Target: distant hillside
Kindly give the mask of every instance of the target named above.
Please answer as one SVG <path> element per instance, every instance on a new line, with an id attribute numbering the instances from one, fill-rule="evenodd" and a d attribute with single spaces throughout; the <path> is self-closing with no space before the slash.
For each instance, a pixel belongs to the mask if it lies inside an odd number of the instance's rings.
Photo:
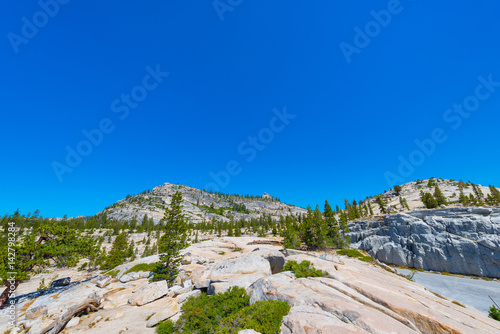
<path id="1" fill-rule="evenodd" d="M 197 223 L 215 218 L 227 222 L 232 216 L 234 220 L 257 218 L 264 214 L 276 217 L 307 212 L 303 208 L 282 203 L 280 200 L 265 193 L 261 196 L 237 195 L 230 195 L 219 193 L 213 193 L 190 187 L 166 183 L 161 186 L 157 186 L 150 192 L 146 191 L 136 196 L 129 196 L 106 208 L 97 214 L 105 214 L 110 218 L 130 221 L 135 218 L 140 223 L 145 214 L 157 223 L 163 216 L 166 208 L 170 203 L 172 195 L 177 191 L 181 191 L 184 201 L 184 213 L 191 222 Z"/>
<path id="2" fill-rule="evenodd" d="M 145 215 L 153 219 L 155 223 L 162 219 L 166 208 L 170 203 L 171 197 L 177 190 L 182 193 L 184 201 L 184 213 L 189 220 L 194 223 L 216 219 L 228 222 L 232 216 L 233 220 L 258 218 L 264 215 L 269 215 L 277 219 L 281 216 L 301 214 L 307 212 L 303 208 L 283 203 L 279 199 L 265 193 L 261 196 L 237 195 L 232 195 L 210 192 L 182 185 L 166 183 L 153 189 L 134 196 L 129 196 L 106 208 L 97 215 L 106 214 L 109 218 L 129 221 L 135 219 L 140 223 Z M 446 200 L 446 207 L 461 207 L 460 194 L 472 199 L 465 206 L 483 205 L 500 206 L 499 204 L 493 204 L 488 200 L 492 195 L 489 187 L 474 184 L 470 181 L 466 182 L 436 178 L 430 179 L 413 181 L 399 186 L 377 195 L 367 197 L 363 200 L 350 202 L 347 199 L 345 204 L 339 206 L 341 210 L 354 208 L 347 216 L 347 220 L 371 216 L 382 215 L 388 213 L 403 212 L 427 209 L 421 199 L 421 192 L 434 194 L 435 186 L 439 187 Z M 385 212 L 382 211 L 380 203 L 384 208 Z M 336 211 L 339 219 L 340 211 Z M 358 214 L 353 214 L 354 210 Z"/>
<path id="3" fill-rule="evenodd" d="M 460 199 L 461 188 L 464 195 L 470 198 L 471 194 L 477 201 L 482 201 L 482 205 L 488 205 L 488 197 L 492 195 L 489 187 L 473 183 L 469 181 L 465 182 L 438 178 L 432 178 L 430 179 L 413 181 L 402 185 L 400 190 L 396 192 L 395 187 L 379 195 L 389 210 L 389 212 L 404 212 L 425 209 L 427 209 L 421 199 L 421 192 L 434 194 L 435 185 L 437 185 L 445 197 L 447 202 L 446 207 L 457 207 L 462 206 Z M 361 202 L 369 201 L 372 207 L 373 214 L 378 215 L 382 214 L 380 207 L 377 203 L 377 196 L 372 196 Z M 408 207 L 401 203 L 402 199 L 406 200 Z M 467 206 L 474 206 L 474 203 L 468 203 Z M 494 206 L 500 206 L 497 204 Z"/>

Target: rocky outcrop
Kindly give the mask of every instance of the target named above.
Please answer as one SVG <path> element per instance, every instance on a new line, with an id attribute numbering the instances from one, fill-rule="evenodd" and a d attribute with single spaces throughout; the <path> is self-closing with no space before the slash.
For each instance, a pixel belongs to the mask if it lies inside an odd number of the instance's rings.
<path id="1" fill-rule="evenodd" d="M 357 221 L 349 225 L 351 241 L 354 247 L 367 251 L 371 256 L 385 263 L 437 271 L 500 278 L 500 208 L 484 208 L 472 207 L 470 208 L 455 208 L 417 211 L 404 214 L 396 214 L 364 221 Z"/>
<path id="2" fill-rule="evenodd" d="M 183 276 L 178 284 L 168 288 L 165 281 L 150 283 L 146 278 L 125 282 L 100 276 L 88 281 L 73 282 L 70 286 L 52 289 L 46 293 L 19 297 L 18 304 L 18 327 L 13 329 L 12 333 L 41 333 L 48 328 L 69 328 L 63 333 L 133 333 L 154 334 L 156 325 L 161 321 L 168 319 L 175 321 L 182 315 L 182 305 L 191 297 L 198 297 L 205 289 L 209 292 L 223 291 L 235 285 L 246 288 L 253 302 L 270 299 L 287 301 L 291 306 L 289 314 L 283 319 L 282 330 L 283 334 L 355 333 L 500 333 L 500 324 L 466 305 L 462 306 L 428 291 L 423 287 L 391 272 L 387 268 L 331 253 L 292 251 L 285 257 L 272 238 L 261 239 L 242 237 L 238 238 L 222 238 L 191 245 L 183 254 L 189 253 L 192 258 L 202 257 L 206 258 L 206 265 L 186 264 L 179 267 Z M 299 262 L 306 260 L 311 262 L 315 267 L 327 273 L 325 277 L 311 278 L 296 278 L 292 272 L 283 272 L 272 274 L 272 267 L 291 260 Z M 8 310 L 0 310 L 0 328 L 7 328 Z M 94 300 L 92 312 L 87 313 L 85 300 Z M 242 333 L 256 333 L 249 329 Z"/>
<path id="3" fill-rule="evenodd" d="M 289 314 L 285 316 L 281 328 L 282 334 L 303 333 L 453 333 L 496 333 L 500 331 L 500 324 L 470 308 L 464 308 L 434 294 L 419 285 L 399 276 L 391 274 L 381 268 L 359 261 L 343 257 L 343 266 L 314 256 L 295 255 L 286 258 L 300 262 L 304 260 L 310 261 L 314 266 L 327 272 L 329 276 L 313 278 L 296 278 L 292 272 L 284 272 L 260 279 L 246 289 L 251 297 L 251 303 L 261 300 L 280 300 L 288 302 L 291 306 Z"/>

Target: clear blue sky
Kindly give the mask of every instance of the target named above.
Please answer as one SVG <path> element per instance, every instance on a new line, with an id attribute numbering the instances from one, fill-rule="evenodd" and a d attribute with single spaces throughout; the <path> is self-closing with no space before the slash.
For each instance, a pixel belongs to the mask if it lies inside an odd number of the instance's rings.
<path id="1" fill-rule="evenodd" d="M 459 2 L 391 1 L 237 1 L 201 2 L 177 1 L 121 1 L 118 5 L 107 2 L 67 0 L 57 8 L 48 0 L 45 15 L 37 1 L 7 2 L 2 9 L 0 55 L 1 59 L 0 102 L 1 114 L 0 215 L 20 208 L 24 214 L 39 208 L 43 216 L 91 215 L 125 196 L 168 182 L 200 187 L 214 181 L 209 174 L 229 170 L 234 174 L 221 190 L 229 193 L 272 194 L 286 202 L 301 205 L 357 199 L 387 190 L 392 177 L 401 177 L 395 183 L 434 176 L 500 185 L 499 163 L 500 59 L 500 3 L 496 1 Z M 415 139 L 434 142 L 433 150 L 419 154 Z M 73 167 L 66 164 L 67 148 L 88 154 L 70 161 Z M 94 132 L 94 145 L 81 133 L 101 127 L 106 131 L 101 137 Z M 466 103 L 471 112 L 450 110 L 454 104 Z M 408 162 L 410 169 L 398 172 L 401 156 Z M 285 107 L 289 118 L 277 119 Z"/>

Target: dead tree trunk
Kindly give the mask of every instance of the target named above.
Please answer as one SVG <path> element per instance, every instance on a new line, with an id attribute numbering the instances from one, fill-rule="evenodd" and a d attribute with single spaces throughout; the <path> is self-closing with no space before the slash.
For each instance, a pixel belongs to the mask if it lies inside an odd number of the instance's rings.
<path id="1" fill-rule="evenodd" d="M 6 280 L 3 280 L 3 282 L 6 287 L 5 289 L 0 296 L 0 309 L 4 308 L 6 305 L 9 298 L 10 294 L 13 290 L 10 289 L 11 287 L 10 283 Z M 16 280 L 14 283 L 14 291 L 16 290 L 20 283 L 20 281 Z"/>
<path id="2" fill-rule="evenodd" d="M 44 333 L 52 334 L 56 334 L 60 332 L 64 327 L 75 315 L 84 310 L 88 308 L 92 310 L 96 311 L 100 305 L 100 298 L 95 293 L 90 295 L 86 300 L 80 303 L 69 308 L 67 312 L 63 314 L 60 318 L 50 325 L 42 330 L 39 334 L 46 334 Z"/>

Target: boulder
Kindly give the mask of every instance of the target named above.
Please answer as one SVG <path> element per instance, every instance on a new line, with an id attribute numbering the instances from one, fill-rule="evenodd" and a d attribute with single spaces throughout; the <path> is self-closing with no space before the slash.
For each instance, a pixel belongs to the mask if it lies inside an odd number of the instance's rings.
<path id="1" fill-rule="evenodd" d="M 62 279 L 55 280 L 51 283 L 50 288 L 66 286 L 70 285 L 71 279 L 70 277 L 66 277 L 64 278 L 60 278 Z"/>
<path id="2" fill-rule="evenodd" d="M 139 306 L 147 304 L 165 296 L 168 293 L 169 289 L 166 281 L 160 281 L 158 282 L 154 282 L 143 286 L 134 293 L 132 295 L 127 302 L 131 305 Z"/>
<path id="3" fill-rule="evenodd" d="M 150 276 L 152 274 L 148 271 L 138 271 L 140 272 L 135 272 L 126 274 L 120 277 L 120 282 L 125 283 L 132 281 L 134 281 L 142 278 L 146 278 Z"/>
<path id="4" fill-rule="evenodd" d="M 173 298 L 175 299 L 168 299 L 166 303 L 162 308 L 162 309 L 153 315 L 147 322 L 146 327 L 152 327 L 156 326 L 159 322 L 166 320 L 177 314 L 180 310 L 177 299 Z"/>
<path id="5" fill-rule="evenodd" d="M 242 330 L 237 333 L 238 334 L 259 334 L 261 333 L 254 331 L 256 330 L 250 329 L 244 329 L 246 330 Z"/>
<path id="6" fill-rule="evenodd" d="M 260 249 L 256 248 L 251 254 L 260 256 L 270 262 L 271 270 L 272 274 L 275 274 L 280 272 L 284 269 L 283 268 L 285 261 L 285 256 L 279 251 L 275 249 Z"/>
<path id="7" fill-rule="evenodd" d="M 77 326 L 80 322 L 80 317 L 74 317 L 66 324 L 65 328 L 71 328 Z"/>
<path id="8" fill-rule="evenodd" d="M 196 289 L 207 288 L 208 295 L 226 291 L 233 286 L 239 286 L 245 288 L 258 279 L 267 276 L 271 275 L 271 267 L 268 261 L 257 255 L 251 253 L 220 261 L 210 266 L 206 269 L 198 274 L 193 279 L 194 285 Z"/>

